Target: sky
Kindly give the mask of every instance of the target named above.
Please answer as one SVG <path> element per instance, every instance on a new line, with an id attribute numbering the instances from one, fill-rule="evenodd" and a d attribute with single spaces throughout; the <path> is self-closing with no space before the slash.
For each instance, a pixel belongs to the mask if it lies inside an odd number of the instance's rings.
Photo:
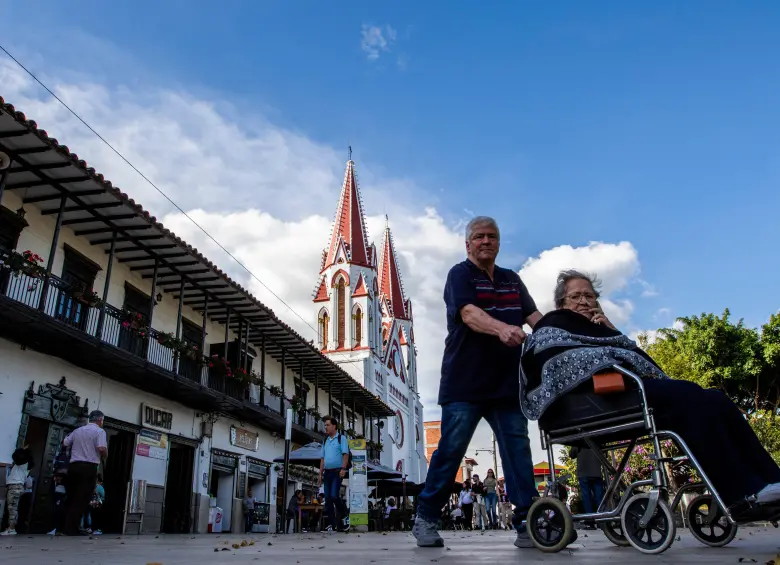
<path id="1" fill-rule="evenodd" d="M 672 325 L 677 317 L 730 309 L 733 316 L 757 327 L 778 309 L 777 284 L 780 268 L 775 250 L 780 234 L 780 105 L 780 5 L 773 2 L 545 2 L 395 2 L 391 3 L 231 2 L 138 1 L 124 5 L 94 1 L 0 2 L 7 22 L 0 41 L 185 210 L 251 268 L 263 284 L 254 281 L 8 59 L 0 53 L 0 94 L 247 286 L 303 335 L 314 337 L 315 311 L 310 299 L 337 202 L 348 148 L 352 146 L 369 229 L 378 246 L 385 213 L 389 215 L 407 293 L 414 305 L 422 397 L 427 420 L 439 418 L 436 399 L 445 328 L 442 288 L 449 268 L 464 257 L 463 226 L 474 215 L 494 215 L 503 231 L 499 264 L 519 271 L 543 312 L 550 309 L 556 272 L 566 267 L 595 271 L 603 281 L 603 304 L 609 317 L 628 335 Z M 490 447 L 490 431 L 483 423 L 468 452 Z M 534 426 L 530 435 L 536 461 L 543 458 Z"/>

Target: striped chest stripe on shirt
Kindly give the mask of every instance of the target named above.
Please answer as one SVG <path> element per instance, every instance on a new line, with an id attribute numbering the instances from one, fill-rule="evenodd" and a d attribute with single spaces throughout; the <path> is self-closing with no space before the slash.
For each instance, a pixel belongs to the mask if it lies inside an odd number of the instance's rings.
<path id="1" fill-rule="evenodd" d="M 486 311 L 495 311 L 522 310 L 520 290 L 520 284 L 517 282 L 498 282 L 494 284 L 486 279 L 477 279 L 475 283 L 476 298 L 477 306 Z"/>

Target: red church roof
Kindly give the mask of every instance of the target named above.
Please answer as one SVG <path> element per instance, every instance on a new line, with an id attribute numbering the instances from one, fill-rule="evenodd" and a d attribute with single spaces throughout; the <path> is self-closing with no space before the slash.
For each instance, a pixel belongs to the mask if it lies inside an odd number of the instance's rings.
<path id="1" fill-rule="evenodd" d="M 364 278 L 362 272 L 360 275 L 354 291 L 352 295 L 354 297 L 358 297 L 367 296 L 368 292 Z"/>
<path id="2" fill-rule="evenodd" d="M 327 289 L 325 279 L 326 278 L 322 277 L 318 288 L 315 296 L 313 300 L 315 302 L 324 302 L 329 300 L 328 292 Z"/>
<path id="3" fill-rule="evenodd" d="M 379 276 L 379 290 L 381 294 L 385 296 L 390 305 L 390 313 L 394 318 L 403 319 L 409 319 L 400 275 L 391 232 L 388 224 L 386 223 L 383 243 L 378 266 Z"/>
<path id="4" fill-rule="evenodd" d="M 350 257 L 350 262 L 357 265 L 369 266 L 369 261 L 367 249 L 368 244 L 366 234 L 364 216 L 356 179 L 353 160 L 349 160 L 346 167 L 345 176 L 337 210 L 333 229 L 327 254 L 322 266 L 323 269 L 335 263 L 340 241 L 343 240 Z"/>

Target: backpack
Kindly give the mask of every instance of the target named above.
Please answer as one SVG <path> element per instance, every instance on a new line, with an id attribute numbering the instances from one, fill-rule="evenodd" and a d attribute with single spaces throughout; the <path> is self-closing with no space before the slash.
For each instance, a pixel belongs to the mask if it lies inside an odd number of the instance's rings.
<path id="1" fill-rule="evenodd" d="M 349 440 L 347 440 L 347 453 L 349 454 L 349 458 L 347 460 L 347 468 L 350 469 L 352 468 L 352 451 L 349 447 Z M 339 450 L 341 450 L 341 432 L 338 433 L 339 443 Z"/>

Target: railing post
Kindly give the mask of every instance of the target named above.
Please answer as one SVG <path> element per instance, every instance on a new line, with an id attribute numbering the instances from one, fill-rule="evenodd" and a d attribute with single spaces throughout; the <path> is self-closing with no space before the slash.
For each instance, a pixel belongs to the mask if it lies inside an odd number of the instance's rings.
<path id="1" fill-rule="evenodd" d="M 281 391 L 282 393 L 280 399 L 280 413 L 285 417 L 285 407 L 284 403 L 285 397 L 285 393 L 286 385 L 285 387 L 286 375 L 286 362 L 285 351 L 286 350 L 282 349 L 281 368 Z"/>
<path id="2" fill-rule="evenodd" d="M 366 425 L 366 412 L 365 408 L 363 408 L 362 413 L 362 434 L 364 438 L 367 438 Z"/>
<path id="3" fill-rule="evenodd" d="M 264 399 L 265 395 L 265 336 L 261 334 L 260 351 L 260 375 L 261 379 L 260 400 L 260 406 L 265 407 Z"/>
<path id="4" fill-rule="evenodd" d="M 332 381 L 329 380 L 328 385 L 328 405 L 326 414 L 332 415 L 332 404 L 333 406 L 332 397 Z"/>
<path id="5" fill-rule="evenodd" d="M 346 389 L 342 388 L 341 393 L 341 412 L 342 428 L 346 422 L 346 415 L 345 394 L 345 390 Z"/>
<path id="6" fill-rule="evenodd" d="M 201 356 L 206 357 L 206 338 L 207 334 L 206 329 L 208 313 L 209 299 L 208 295 L 204 290 L 204 306 L 202 326 L 201 351 Z M 207 379 L 204 383 L 204 378 L 203 373 L 208 370 L 208 366 L 206 363 L 201 371 L 201 375 L 200 377 L 202 385 L 207 385 Z"/>
<path id="7" fill-rule="evenodd" d="M 248 320 L 244 322 L 246 329 L 246 335 L 244 336 L 243 351 L 244 356 L 243 361 L 243 367 L 244 371 L 248 372 L 249 368 L 248 359 L 248 350 L 249 336 L 251 327 Z"/>
<path id="8" fill-rule="evenodd" d="M 106 272 L 106 277 L 103 292 L 97 329 L 96 334 L 97 339 L 101 340 L 105 317 L 105 313 L 112 273 L 112 269 L 115 256 L 116 241 L 117 237 L 117 232 L 113 230 L 110 250 Z"/>
<path id="9" fill-rule="evenodd" d="M 152 280 L 150 297 L 149 310 L 148 324 L 151 329 L 153 322 L 153 316 L 155 307 L 157 303 L 156 299 L 157 285 L 158 281 L 159 261 L 157 257 L 155 257 L 154 267 Z"/>
<path id="10" fill-rule="evenodd" d="M 315 387 L 315 404 L 314 409 L 315 407 L 315 412 L 319 412 L 318 396 L 319 386 L 319 374 L 317 371 L 315 374 L 315 383 L 314 381 Z"/>
<path id="11" fill-rule="evenodd" d="M 52 241 L 47 264 L 47 268 L 45 276 L 40 299 L 38 309 L 42 311 L 44 310 L 47 297 L 50 279 L 62 224 L 65 207 L 68 197 L 67 195 L 62 195 L 60 202 L 60 206 L 58 212 Z"/>
<path id="12" fill-rule="evenodd" d="M 13 160 L 10 160 L 7 167 L 0 172 L 0 204 L 2 203 L 2 199 L 7 178 L 10 171 L 10 167 Z"/>
<path id="13" fill-rule="evenodd" d="M 179 292 L 179 300 L 177 316 L 177 323 L 175 336 L 177 340 L 180 338 L 182 323 L 182 317 L 184 297 L 184 293 L 185 281 L 184 277 L 181 277 Z M 174 352 L 174 373 L 178 375 L 179 374 L 180 354 L 178 350 Z"/>

